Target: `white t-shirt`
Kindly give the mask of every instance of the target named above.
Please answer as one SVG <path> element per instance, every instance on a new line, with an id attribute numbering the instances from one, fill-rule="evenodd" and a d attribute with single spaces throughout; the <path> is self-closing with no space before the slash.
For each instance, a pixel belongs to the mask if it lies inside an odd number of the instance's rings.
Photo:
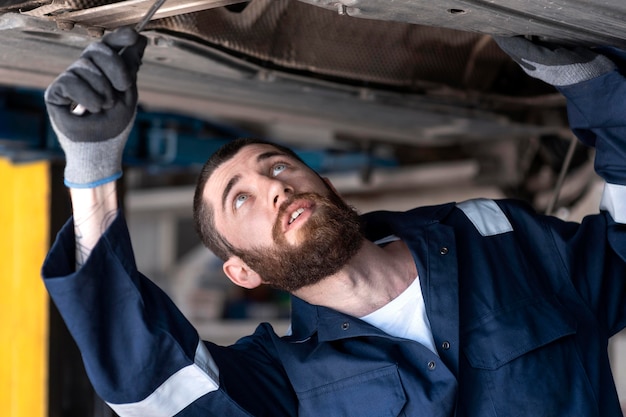
<path id="1" fill-rule="evenodd" d="M 362 320 L 384 331 L 392 336 L 404 338 L 416 341 L 424 345 L 434 353 L 437 354 L 429 320 L 426 314 L 425 305 L 421 289 L 419 275 L 400 295 L 379 309 L 361 318 Z M 398 240 L 398 237 L 391 237 L 375 243 L 387 243 L 394 240 Z"/>

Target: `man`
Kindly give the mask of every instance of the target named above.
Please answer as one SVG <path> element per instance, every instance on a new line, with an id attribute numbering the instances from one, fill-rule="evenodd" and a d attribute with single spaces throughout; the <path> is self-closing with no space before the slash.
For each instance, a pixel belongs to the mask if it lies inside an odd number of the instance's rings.
<path id="1" fill-rule="evenodd" d="M 81 59 L 57 79 L 45 93 L 51 121 L 67 156 L 65 180 L 72 196 L 74 217 L 62 230 L 43 267 L 44 281 L 82 352 L 88 374 L 99 394 L 120 416 L 621 416 L 606 351 L 608 338 L 626 326 L 626 126 L 624 115 L 626 84 L 611 59 L 584 49 L 548 49 L 520 39 L 500 40 L 501 46 L 532 75 L 559 87 L 568 99 L 572 128 L 585 143 L 596 146 L 596 171 L 607 180 L 601 213 L 587 218 L 579 225 L 539 215 L 520 202 L 481 200 L 416 209 L 405 213 L 378 212 L 359 217 L 338 198 L 331 185 L 308 168 L 288 149 L 256 141 L 235 141 L 213 155 L 202 170 L 194 201 L 194 217 L 204 243 L 224 260 L 224 272 L 235 283 L 249 289 L 267 283 L 292 292 L 292 331 L 281 338 L 265 323 L 254 334 L 227 348 L 203 341 L 163 292 L 137 271 L 122 214 L 118 213 L 114 179 L 121 175 L 120 155 L 133 119 L 137 97 L 135 78 L 146 41 L 129 30 L 120 30 L 87 48 Z M 70 113 L 71 102 L 83 104 L 90 113 L 79 118 Z M 114 52 L 128 45 L 122 58 Z"/>

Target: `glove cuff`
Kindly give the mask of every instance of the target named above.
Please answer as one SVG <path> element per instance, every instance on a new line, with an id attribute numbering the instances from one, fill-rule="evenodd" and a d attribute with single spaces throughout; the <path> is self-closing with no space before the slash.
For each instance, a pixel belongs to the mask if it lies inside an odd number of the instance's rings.
<path id="1" fill-rule="evenodd" d="M 592 79 L 612 71 L 616 68 L 615 64 L 608 58 L 602 55 L 597 55 L 593 60 L 583 63 L 576 63 L 561 65 L 548 65 L 542 64 L 521 58 L 522 61 L 530 65 L 532 70 L 524 65 L 520 65 L 523 70 L 529 75 L 557 87 L 561 87 L 575 84 Z"/>
<path id="2" fill-rule="evenodd" d="M 67 186 L 73 188 L 93 188 L 121 177 L 122 173 L 121 165 L 123 144 L 125 138 L 120 137 L 104 142 L 79 143 L 68 141 L 62 144 L 66 157 L 66 164 L 64 174 L 64 181 Z"/>
<path id="3" fill-rule="evenodd" d="M 54 122 L 51 122 L 66 156 L 66 164 L 64 174 L 64 182 L 67 187 L 74 188 L 93 188 L 118 179 L 122 176 L 122 156 L 125 143 L 133 126 L 132 121 L 121 134 L 114 138 L 100 142 L 75 142 L 70 140 L 57 130 Z"/>
<path id="4" fill-rule="evenodd" d="M 122 177 L 122 171 L 119 172 L 111 176 L 91 183 L 83 184 L 70 182 L 66 177 L 64 180 L 64 185 L 69 188 L 82 188 L 80 189 L 94 188 L 110 182 L 115 181 Z"/>

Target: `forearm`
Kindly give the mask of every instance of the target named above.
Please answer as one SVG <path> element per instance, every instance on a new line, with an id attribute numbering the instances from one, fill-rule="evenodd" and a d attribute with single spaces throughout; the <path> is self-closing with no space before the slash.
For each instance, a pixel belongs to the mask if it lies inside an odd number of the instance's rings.
<path id="1" fill-rule="evenodd" d="M 116 216 L 118 207 L 116 185 L 115 180 L 94 188 L 72 188 L 70 191 L 72 201 L 74 222 L 76 245 L 76 265 L 77 269 L 81 267 L 87 259 L 100 238 L 115 218 Z"/>
<path id="2" fill-rule="evenodd" d="M 626 80 L 617 70 L 577 85 L 559 88 L 568 100 L 568 115 L 571 128 L 585 144 L 596 148 L 595 170 L 608 182 L 614 184 L 626 185 L 626 119 L 623 114 L 626 109 Z"/>
<path id="3" fill-rule="evenodd" d="M 568 112 L 571 128 L 585 144 L 595 147 L 595 171 L 608 183 L 602 199 L 601 208 L 609 212 L 615 221 L 626 224 L 626 120 L 623 115 L 626 108 L 626 80 L 619 72 L 615 71 L 580 84 L 560 89 L 568 100 Z"/>

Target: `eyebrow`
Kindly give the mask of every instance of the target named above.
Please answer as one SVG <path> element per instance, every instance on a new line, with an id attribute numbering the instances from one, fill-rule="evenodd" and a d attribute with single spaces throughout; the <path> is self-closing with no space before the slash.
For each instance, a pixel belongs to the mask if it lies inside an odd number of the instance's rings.
<path id="1" fill-rule="evenodd" d="M 287 157 L 287 156 L 284 152 L 276 151 L 267 151 L 257 156 L 257 162 L 261 162 L 267 159 L 271 158 L 275 156 L 283 156 Z"/>
<path id="2" fill-rule="evenodd" d="M 237 174 L 230 179 L 225 188 L 222 195 L 222 207 L 225 211 L 226 206 L 226 202 L 229 194 L 234 187 L 241 179 L 241 175 Z M 283 152 L 277 151 L 268 151 L 258 155 L 256 158 L 256 162 L 259 163 L 276 156 L 283 156 L 288 157 L 288 155 Z"/>
<path id="3" fill-rule="evenodd" d="M 226 207 L 226 201 L 229 194 L 234 186 L 241 180 L 241 176 L 239 175 L 235 175 L 234 177 L 230 179 L 223 192 L 222 197 L 222 207 L 224 211 Z"/>

